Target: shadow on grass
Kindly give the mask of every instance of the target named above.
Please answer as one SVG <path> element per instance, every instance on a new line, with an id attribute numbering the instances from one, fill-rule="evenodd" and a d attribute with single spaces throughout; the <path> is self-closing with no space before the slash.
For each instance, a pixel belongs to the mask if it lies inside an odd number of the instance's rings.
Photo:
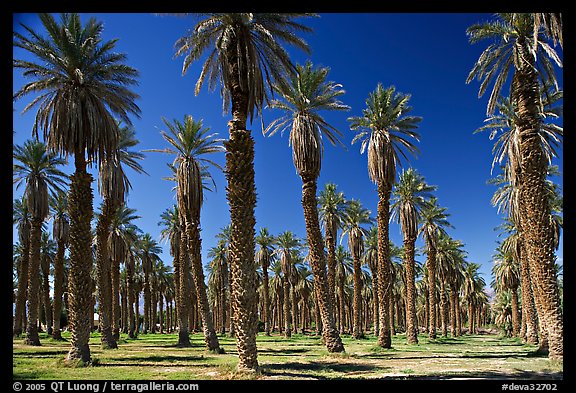
<path id="1" fill-rule="evenodd" d="M 397 359 L 399 360 L 404 359 L 408 360 L 419 359 L 514 359 L 547 357 L 547 355 L 532 351 L 527 353 L 507 352 L 483 353 L 469 353 L 445 354 L 439 354 L 433 353 L 429 355 L 419 352 L 418 355 L 410 356 L 406 356 L 398 352 L 376 352 L 362 355 L 362 357 L 369 358 Z"/>
<path id="2" fill-rule="evenodd" d="M 279 355 L 287 355 L 301 353 L 309 352 L 311 350 L 309 349 L 304 348 L 282 349 L 273 349 L 267 348 L 269 349 L 258 349 L 258 353 L 260 354 Z"/>
<path id="3" fill-rule="evenodd" d="M 516 371 L 518 372 L 507 372 L 485 371 L 472 371 L 463 373 L 459 373 L 451 375 L 435 376 L 407 376 L 402 379 L 427 380 L 452 380 L 456 379 L 463 380 L 486 379 L 490 380 L 494 379 L 499 380 L 538 380 L 542 381 L 547 380 L 563 380 L 563 372 L 536 372 L 521 370 Z"/>
<path id="4" fill-rule="evenodd" d="M 64 350 L 47 350 L 29 351 L 25 351 L 19 350 L 13 352 L 13 357 L 24 357 L 41 358 L 52 357 L 58 355 L 65 355 L 70 351 L 67 349 Z"/>
<path id="5" fill-rule="evenodd" d="M 356 363 L 319 362 L 302 363 L 304 362 L 283 362 L 281 363 L 268 363 L 262 365 L 262 374 L 270 376 L 292 376 L 300 378 L 305 377 L 322 380 L 329 379 L 327 376 L 315 374 L 321 372 L 330 372 L 351 373 L 368 372 L 383 369 L 380 367 L 368 364 Z"/>

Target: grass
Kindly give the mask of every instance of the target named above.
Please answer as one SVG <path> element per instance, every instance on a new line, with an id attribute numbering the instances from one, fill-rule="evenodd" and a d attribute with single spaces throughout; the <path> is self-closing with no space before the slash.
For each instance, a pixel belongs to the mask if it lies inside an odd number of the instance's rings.
<path id="1" fill-rule="evenodd" d="M 563 365 L 536 353 L 537 347 L 523 344 L 517 339 L 502 338 L 495 335 L 468 335 L 430 340 L 424 335 L 419 335 L 419 344 L 409 345 L 401 333 L 393 337 L 391 350 L 377 346 L 377 338 L 369 333 L 364 339 L 356 340 L 347 335 L 341 336 L 347 352 L 339 354 L 328 353 L 319 336 L 295 334 L 289 339 L 279 335 L 265 336 L 261 333 L 257 336 L 258 360 L 261 368 L 260 373 L 244 373 L 236 371 L 237 361 L 236 339 L 219 335 L 220 346 L 226 351 L 223 355 L 206 351 L 202 333 L 190 334 L 192 348 L 176 348 L 177 334 L 146 334 L 132 340 L 122 334 L 118 349 L 101 349 L 99 333 L 91 334 L 90 345 L 93 364 L 86 367 L 71 368 L 65 365 L 64 360 L 70 346 L 69 341 L 56 341 L 41 333 L 41 347 L 26 346 L 21 338 L 13 339 L 13 379 L 30 379 L 57 380 L 218 380 L 242 379 L 321 380 L 354 379 L 432 379 L 455 378 L 512 379 L 563 379 Z M 70 336 L 64 333 L 64 338 L 68 340 Z"/>

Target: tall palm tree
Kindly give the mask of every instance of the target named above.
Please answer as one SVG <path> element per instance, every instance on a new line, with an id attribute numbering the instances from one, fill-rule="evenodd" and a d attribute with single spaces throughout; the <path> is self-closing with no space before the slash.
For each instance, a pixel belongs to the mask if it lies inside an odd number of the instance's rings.
<path id="1" fill-rule="evenodd" d="M 264 322 L 264 327 L 265 335 L 270 336 L 270 324 L 269 291 L 269 278 L 268 271 L 274 250 L 273 248 L 275 240 L 274 236 L 271 235 L 266 227 L 261 228 L 259 233 L 255 240 L 259 248 L 256 254 L 256 258 L 262 268 L 263 284 L 263 314 L 262 318 Z"/>
<path id="2" fill-rule="evenodd" d="M 283 279 L 282 277 L 284 306 L 284 334 L 287 338 L 291 337 L 293 320 L 292 319 L 292 307 L 297 306 L 290 301 L 291 291 L 291 287 L 296 284 L 297 278 L 297 274 L 293 258 L 294 252 L 299 251 L 302 246 L 299 238 L 295 236 L 293 232 L 289 231 L 285 231 L 275 238 L 276 249 L 274 251 L 279 257 Z"/>
<path id="3" fill-rule="evenodd" d="M 13 337 L 19 337 L 22 333 L 22 327 L 23 323 L 26 319 L 26 306 L 28 283 L 30 248 L 30 237 L 31 215 L 29 210 L 26 196 L 22 195 L 19 199 L 15 199 L 13 205 L 13 222 L 17 227 L 21 250 L 21 254 L 19 260 L 17 298 L 15 308 L 15 314 L 13 328 Z"/>
<path id="4" fill-rule="evenodd" d="M 324 235 L 327 251 L 327 276 L 328 286 L 327 290 L 330 297 L 330 301 L 335 308 L 335 253 L 337 234 L 338 231 L 343 225 L 345 218 L 346 207 L 347 201 L 343 192 L 336 192 L 336 184 L 332 183 L 326 183 L 323 189 L 319 192 L 318 203 L 319 218 L 324 230 Z"/>
<path id="5" fill-rule="evenodd" d="M 477 334 L 477 327 L 475 321 L 475 317 L 478 307 L 478 299 L 481 298 L 481 294 L 486 284 L 483 277 L 482 278 L 479 271 L 480 265 L 477 263 L 469 262 L 465 264 L 464 275 L 465 275 L 464 288 L 464 292 L 468 305 L 468 325 L 470 334 Z"/>
<path id="6" fill-rule="evenodd" d="M 89 347 L 91 294 L 85 289 L 90 287 L 90 272 L 92 267 L 90 222 L 93 214 L 92 176 L 86 171 L 87 163 L 111 156 L 117 147 L 118 139 L 118 127 L 112 113 L 130 125 L 129 114 L 139 116 L 140 110 L 135 101 L 139 96 L 129 89 L 137 83 L 138 71 L 125 64 L 126 55 L 113 52 L 117 40 L 102 41 L 103 24 L 92 17 L 84 26 L 78 14 L 63 14 L 59 23 L 50 14 L 39 14 L 40 20 L 49 37 L 44 38 L 28 26 L 22 25 L 28 36 L 14 32 L 14 45 L 32 54 L 38 61 L 14 59 L 13 68 L 21 68 L 32 80 L 14 94 L 14 100 L 31 93 L 41 93 L 25 108 L 25 112 L 39 104 L 33 128 L 33 134 L 42 129 L 48 150 L 74 155 L 75 172 L 71 177 L 69 197 L 70 229 L 70 240 L 69 319 L 71 330 L 71 348 L 66 359 L 74 363 L 79 359 L 84 365 L 90 361 Z"/>
<path id="7" fill-rule="evenodd" d="M 52 234 L 58 246 L 56 256 L 54 260 L 54 279 L 53 310 L 53 340 L 62 340 L 61 333 L 61 320 L 63 287 L 64 277 L 64 258 L 65 250 L 69 241 L 70 219 L 68 212 L 68 203 L 67 196 L 63 191 L 50 198 L 49 203 L 53 220 L 53 225 Z"/>
<path id="8" fill-rule="evenodd" d="M 282 99 L 272 101 L 269 106 L 274 109 L 279 109 L 286 114 L 272 122 L 264 132 L 271 135 L 290 127 L 289 144 L 292 148 L 293 163 L 302 181 L 302 203 L 306 225 L 307 237 L 310 248 L 310 260 L 314 275 L 320 310 L 323 320 L 325 344 L 330 352 L 344 352 L 344 346 L 334 325 L 333 310 L 327 282 L 324 244 L 319 223 L 316 191 L 318 178 L 320 174 L 323 151 L 322 137 L 326 137 L 333 145 L 343 143 L 337 138 L 342 135 L 336 128 L 325 121 L 319 112 L 324 111 L 337 111 L 350 110 L 338 98 L 345 93 L 339 84 L 327 80 L 329 67 L 314 67 L 309 60 L 304 66 L 297 64 L 297 74 L 291 78 L 288 84 L 274 84 L 274 90 Z"/>
<path id="9" fill-rule="evenodd" d="M 64 164 L 64 160 L 48 152 L 45 144 L 37 140 L 28 140 L 22 146 L 15 145 L 13 151 L 13 159 L 17 162 L 13 163 L 13 181 L 17 190 L 21 185 L 25 186 L 24 192 L 27 202 L 27 206 L 30 212 L 30 240 L 28 280 L 28 317 L 25 342 L 29 345 L 40 345 L 37 327 L 38 311 L 38 303 L 40 264 L 40 258 L 42 226 L 49 213 L 49 194 L 55 192 L 63 192 L 62 187 L 66 185 L 67 175 L 60 171 L 57 167 Z"/>
<path id="10" fill-rule="evenodd" d="M 419 135 L 415 130 L 422 117 L 408 115 L 412 109 L 408 104 L 410 96 L 396 91 L 394 86 L 384 88 L 380 82 L 374 91 L 370 93 L 366 101 L 366 107 L 363 111 L 363 116 L 349 117 L 350 129 L 359 131 L 351 142 L 361 141 L 361 153 L 368 149 L 368 171 L 370 180 L 377 185 L 378 199 L 377 217 L 378 229 L 378 279 L 380 302 L 380 329 L 378 343 L 383 348 L 391 348 L 391 338 L 389 326 L 389 318 L 390 260 L 389 237 L 390 197 L 396 178 L 397 165 L 400 165 L 400 156 L 407 158 L 405 151 L 414 154 L 418 151 L 412 140 L 419 141 Z"/>
<path id="11" fill-rule="evenodd" d="M 201 208 L 204 197 L 203 191 L 204 187 L 203 179 L 210 174 L 205 171 L 208 164 L 220 169 L 222 168 L 216 163 L 204 156 L 219 152 L 223 150 L 219 140 L 214 138 L 215 134 L 208 134 L 209 128 L 204 128 L 202 120 L 196 121 L 189 115 L 185 115 L 182 123 L 175 118 L 171 124 L 166 118 L 162 118 L 169 132 L 161 131 L 162 136 L 171 146 L 170 148 L 149 150 L 151 151 L 168 153 L 176 156 L 172 164 L 176 171 L 175 175 L 179 212 L 182 216 L 186 238 L 185 246 L 189 254 L 192 267 L 193 278 L 199 305 L 207 350 L 220 352 L 218 338 L 215 332 L 207 295 L 201 258 L 200 217 Z M 186 269 L 181 269 L 180 273 L 182 278 Z"/>
<path id="12" fill-rule="evenodd" d="M 347 278 L 353 275 L 353 261 L 350 252 L 340 244 L 336 247 L 335 255 L 336 263 L 336 274 L 335 272 L 336 286 L 338 289 L 337 297 L 338 301 L 338 314 L 337 312 L 338 320 L 338 326 L 341 334 L 346 331 L 345 325 L 345 307 L 346 295 L 345 290 Z"/>
<path id="13" fill-rule="evenodd" d="M 364 253 L 364 237 L 368 235 L 368 230 L 361 225 L 368 225 L 373 224 L 373 219 L 370 217 L 371 211 L 363 207 L 360 201 L 353 199 L 348 202 L 346 210 L 346 216 L 343 229 L 342 236 L 348 235 L 348 248 L 352 257 L 353 263 L 353 280 L 354 284 L 353 305 L 353 329 L 352 334 L 354 338 L 359 339 L 364 337 L 360 320 L 361 304 L 362 283 L 361 278 L 361 259 Z"/>
<path id="14" fill-rule="evenodd" d="M 142 263 L 142 267 L 144 276 L 144 322 L 143 333 L 146 334 L 150 330 L 153 323 L 150 311 L 152 307 L 152 277 L 155 273 L 154 268 L 160 259 L 159 253 L 161 252 L 161 248 L 149 233 L 145 233 L 138 239 L 139 256 Z"/>
<path id="15" fill-rule="evenodd" d="M 224 110 L 231 109 L 232 119 L 229 123 L 230 139 L 225 143 L 226 155 L 227 198 L 230 207 L 231 225 L 230 259 L 233 314 L 237 330 L 237 344 L 239 355 L 238 369 L 258 371 L 256 343 L 257 325 L 256 274 L 253 266 L 255 253 L 255 219 L 256 189 L 254 179 L 254 141 L 246 125 L 248 117 L 252 121 L 254 114 L 260 115 L 272 83 L 282 81 L 286 74 L 294 73 L 295 69 L 282 42 L 309 52 L 307 44 L 294 33 L 312 30 L 295 20 L 310 14 L 273 13 L 214 13 L 199 21 L 195 28 L 176 42 L 176 56 L 184 55 L 183 74 L 187 72 L 190 65 L 209 50 L 195 89 L 197 95 L 204 82 L 208 78 L 208 87 L 213 90 L 220 81 Z"/>
<path id="16" fill-rule="evenodd" d="M 407 328 L 406 335 L 408 344 L 414 344 L 418 343 L 418 329 L 416 317 L 415 268 L 415 244 L 418 233 L 418 224 L 422 216 L 421 212 L 425 205 L 427 200 L 432 196 L 431 192 L 436 190 L 436 186 L 428 185 L 422 175 L 412 168 L 409 168 L 400 174 L 398 183 L 396 185 L 393 198 L 393 203 L 391 207 L 391 219 L 396 219 L 401 226 L 403 235 L 404 255 L 404 261 L 406 277 L 406 302 Z"/>
<path id="17" fill-rule="evenodd" d="M 547 168 L 546 155 L 541 144 L 540 132 L 542 128 L 543 118 L 542 91 L 549 86 L 555 86 L 558 91 L 553 61 L 560 68 L 563 64 L 556 52 L 548 43 L 550 29 L 536 29 L 535 14 L 527 13 L 498 13 L 496 21 L 472 25 L 467 30 L 470 42 L 475 43 L 485 39 L 496 40 L 482 54 L 469 74 L 467 83 L 476 78 L 481 81 L 479 96 L 483 95 L 490 84 L 494 82 L 486 113 L 490 116 L 495 110 L 498 96 L 511 74 L 510 96 L 518 118 L 516 122 L 519 144 L 518 159 L 521 170 L 518 184 L 520 223 L 526 242 L 527 257 L 535 282 L 536 297 L 541 298 L 542 316 L 549 338 L 549 359 L 563 359 L 563 320 L 559 292 L 554 273 L 554 231 L 549 218 L 551 209 L 546 191 L 546 174 Z M 559 37 L 552 35 L 554 40 Z"/>
<path id="18" fill-rule="evenodd" d="M 428 333 L 430 339 L 436 339 L 436 334 L 437 323 L 436 314 L 436 285 L 436 256 L 437 252 L 436 245 L 439 235 L 445 232 L 445 227 L 453 227 L 447 220 L 449 214 L 445 213 L 446 208 L 438 206 L 437 197 L 432 197 L 426 201 L 421 211 L 421 223 L 418 231 L 418 235 L 422 234 L 426 244 L 427 260 L 426 264 L 428 273 L 428 294 L 429 310 Z"/>
<path id="19" fill-rule="evenodd" d="M 220 239 L 215 247 L 209 248 L 207 255 L 212 260 L 211 264 L 214 280 L 214 289 L 217 305 L 220 313 L 219 317 L 221 325 L 220 330 L 221 334 L 225 334 L 226 330 L 227 312 L 229 308 L 228 303 L 229 282 L 228 277 L 228 260 L 226 242 L 222 239 Z"/>
<path id="20" fill-rule="evenodd" d="M 117 348 L 116 341 L 119 337 L 118 321 L 119 317 L 119 261 L 125 257 L 125 248 L 120 246 L 110 238 L 112 221 L 116 212 L 123 204 L 128 194 L 131 184 L 123 167 L 128 166 L 137 173 L 146 173 L 138 161 L 145 157 L 142 153 L 129 150 L 140 142 L 135 137 L 134 128 L 124 125 L 118 120 L 118 143 L 116 152 L 112 157 L 100 159 L 99 166 L 98 189 L 103 199 L 96 227 L 96 243 L 97 249 L 96 260 L 100 314 L 99 326 L 102 333 L 101 340 L 104 348 Z M 108 249 L 111 242 L 113 247 Z M 113 250 L 112 254 L 109 250 Z"/>

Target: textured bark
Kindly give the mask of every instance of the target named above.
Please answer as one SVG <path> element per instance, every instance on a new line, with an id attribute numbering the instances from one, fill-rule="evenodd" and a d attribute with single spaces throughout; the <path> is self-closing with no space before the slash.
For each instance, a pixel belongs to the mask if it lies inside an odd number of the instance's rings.
<path id="1" fill-rule="evenodd" d="M 114 339 L 119 341 L 121 311 L 120 298 L 120 261 L 114 256 L 112 256 L 111 263 L 111 303 L 112 317 L 111 321 L 112 333 Z"/>
<path id="2" fill-rule="evenodd" d="M 416 315 L 416 309 L 415 270 L 415 246 L 415 237 L 409 237 L 404 239 L 404 250 L 405 254 L 404 263 L 406 279 L 406 336 L 408 344 L 417 344 L 418 340 L 417 336 L 418 330 Z"/>
<path id="3" fill-rule="evenodd" d="M 97 223 L 96 230 L 96 262 L 99 310 L 99 327 L 101 334 L 101 339 L 102 347 L 106 349 L 117 348 L 117 344 L 112 334 L 112 306 L 111 269 L 111 261 L 107 242 L 110 230 L 110 226 L 114 210 L 114 206 L 108 198 L 104 198 L 102 210 Z"/>
<path id="4" fill-rule="evenodd" d="M 555 249 L 554 234 L 551 222 L 551 214 L 546 186 L 547 162 L 541 145 L 539 133 L 541 128 L 540 103 L 540 92 L 537 71 L 527 50 L 528 43 L 519 39 L 515 45 L 521 59 L 516 65 L 516 71 L 512 83 L 513 94 L 518 110 L 517 124 L 520 142 L 521 168 L 519 190 L 520 219 L 530 271 L 533 276 L 536 289 L 541 299 L 542 315 L 548 336 L 549 359 L 563 360 L 563 319 L 559 291 L 555 271 Z"/>
<path id="5" fill-rule="evenodd" d="M 61 331 L 61 324 L 62 302 L 63 289 L 64 267 L 64 257 L 66 242 L 59 240 L 57 251 L 54 262 L 54 278 L 53 321 L 53 339 L 58 340 L 62 340 Z"/>
<path id="6" fill-rule="evenodd" d="M 264 321 L 264 331 L 266 336 L 270 336 L 270 321 L 269 290 L 269 282 L 268 269 L 267 262 L 262 265 L 263 275 L 263 315 L 262 317 Z M 224 321 L 223 324 L 224 327 Z"/>
<path id="7" fill-rule="evenodd" d="M 292 334 L 291 335 L 292 329 L 292 318 L 291 305 L 291 301 L 285 301 L 283 305 L 284 307 L 284 335 L 286 338 L 290 338 Z M 290 284 L 288 279 L 285 274 L 283 281 L 283 287 L 284 299 L 290 299 Z"/>
<path id="8" fill-rule="evenodd" d="M 360 255 L 354 252 L 353 261 L 353 273 L 354 291 L 353 296 L 354 300 L 353 315 L 353 336 L 356 340 L 364 337 L 361 324 L 361 307 L 362 303 L 361 292 L 362 288 L 361 273 L 361 266 Z"/>
<path id="9" fill-rule="evenodd" d="M 374 335 L 377 336 L 379 335 L 379 301 L 378 280 L 377 265 L 370 262 L 369 266 L 372 276 L 372 287 L 373 299 L 372 303 L 373 309 L 372 315 L 373 323 Z"/>
<path id="10" fill-rule="evenodd" d="M 92 242 L 91 228 L 90 224 L 93 214 L 92 202 L 93 198 L 91 186 L 92 176 L 86 172 L 85 160 L 83 156 L 84 152 L 75 152 L 76 172 L 72 175 L 68 200 L 70 217 L 70 262 L 68 288 L 69 316 L 69 325 L 71 333 L 71 347 L 67 356 L 67 361 L 71 362 L 79 360 L 85 363 L 90 362 L 90 354 L 89 341 L 91 328 L 92 300 L 92 284 L 90 275 L 93 265 L 91 248 Z"/>
<path id="11" fill-rule="evenodd" d="M 328 291 L 328 287 L 324 249 L 324 245 L 318 217 L 317 200 L 316 194 L 317 188 L 316 180 L 302 177 L 302 203 L 304 214 L 308 244 L 310 252 L 310 261 L 314 278 L 314 289 L 319 305 L 323 328 L 323 336 L 324 342 L 329 352 L 344 352 L 344 346 L 335 325 L 334 320 L 333 304 L 331 304 Z"/>
<path id="12" fill-rule="evenodd" d="M 30 250 L 28 276 L 28 292 L 27 296 L 28 300 L 28 314 L 25 343 L 29 345 L 33 345 L 37 346 L 41 345 L 38 334 L 39 305 L 40 267 L 40 250 L 42 226 L 43 219 L 33 218 L 30 233 Z"/>
<path id="13" fill-rule="evenodd" d="M 391 348 L 391 337 L 389 317 L 389 304 L 391 293 L 391 286 L 392 284 L 390 270 L 389 226 L 389 218 L 390 214 L 389 209 L 390 197 L 391 189 L 387 184 L 381 181 L 377 185 L 379 197 L 377 211 L 378 239 L 378 288 L 380 301 L 379 312 L 379 328 L 378 345 L 384 348 Z"/>
<path id="14" fill-rule="evenodd" d="M 522 320 L 525 325 L 525 342 L 534 345 L 538 344 L 538 325 L 537 314 L 535 306 L 528 262 L 525 256 L 523 241 L 520 250 L 520 263 L 522 307 Z"/>
<path id="15" fill-rule="evenodd" d="M 440 280 L 440 306 L 441 326 L 442 336 L 447 338 L 448 332 L 448 326 L 447 328 L 448 322 L 447 318 L 448 312 L 448 300 L 447 298 L 445 284 L 443 280 Z"/>
<path id="16" fill-rule="evenodd" d="M 189 234 L 189 250 L 191 258 L 192 272 L 195 287 L 197 295 L 197 300 L 200 313 L 206 348 L 211 351 L 220 352 L 221 350 L 217 336 L 215 331 L 211 312 L 208 301 L 207 292 L 204 275 L 202 267 L 201 254 L 201 244 L 200 233 L 197 225 L 193 222 L 187 220 L 187 230 Z M 199 220 L 198 216 L 196 219 Z"/>
<path id="17" fill-rule="evenodd" d="M 23 330 L 22 324 L 26 319 L 26 304 L 28 287 L 29 277 L 29 258 L 30 246 L 29 228 L 25 232 L 29 234 L 20 240 L 23 248 L 19 266 L 18 286 L 14 321 L 13 336 L 17 337 L 21 335 Z"/>
<path id="18" fill-rule="evenodd" d="M 329 224 L 326 229 L 325 234 L 325 240 L 327 251 L 327 281 L 328 285 L 327 288 L 330 304 L 332 304 L 335 310 L 336 304 L 336 259 L 335 255 L 336 241 L 336 232 L 334 226 Z"/>
<path id="19" fill-rule="evenodd" d="M 238 120 L 238 116 L 243 116 L 235 109 L 235 105 L 243 106 L 238 101 L 233 99 L 233 110 L 234 120 L 230 122 L 230 139 L 224 143 L 226 150 L 226 159 L 227 197 L 230 208 L 231 232 L 229 248 L 229 257 L 231 276 L 232 312 L 233 326 L 237 339 L 237 348 L 239 357 L 238 370 L 259 371 L 256 342 L 258 317 L 257 306 L 255 256 L 255 218 L 254 211 L 256 203 L 256 190 L 254 178 L 254 141 L 249 132 L 239 127 L 245 124 L 245 116 Z"/>
<path id="20" fill-rule="evenodd" d="M 434 246 L 429 242 L 427 242 L 428 258 L 427 257 L 428 279 L 428 294 L 429 314 L 428 333 L 430 339 L 436 339 L 437 336 L 436 331 L 437 327 L 436 312 L 436 250 Z"/>
<path id="21" fill-rule="evenodd" d="M 511 301 L 512 313 L 512 337 L 518 337 L 520 332 L 520 318 L 519 307 L 518 294 L 517 287 L 510 288 L 512 297 Z"/>
<path id="22" fill-rule="evenodd" d="M 185 232 L 183 230 L 181 234 L 179 258 L 179 298 L 177 302 L 178 310 L 178 316 L 179 338 L 177 345 L 180 347 L 187 347 L 191 346 L 189 335 L 189 300 L 187 297 L 190 293 L 188 280 L 189 262 L 188 253 L 186 249 L 187 239 Z"/>

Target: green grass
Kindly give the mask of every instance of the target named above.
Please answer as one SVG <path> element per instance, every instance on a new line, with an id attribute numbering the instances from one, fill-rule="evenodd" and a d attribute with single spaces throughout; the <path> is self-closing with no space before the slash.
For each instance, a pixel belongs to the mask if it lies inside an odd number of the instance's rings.
<path id="1" fill-rule="evenodd" d="M 277 334 L 267 337 L 260 333 L 257 338 L 258 359 L 261 369 L 259 374 L 237 372 L 237 360 L 236 339 L 219 335 L 220 344 L 225 354 L 214 354 L 205 349 L 203 336 L 199 333 L 190 335 L 192 348 L 176 348 L 177 334 L 153 334 L 141 335 L 135 340 L 122 335 L 117 350 L 101 349 L 99 333 L 93 333 L 89 339 L 93 364 L 85 367 L 69 367 L 63 362 L 70 345 L 69 341 L 55 341 L 45 334 L 40 334 L 42 346 L 36 347 L 25 345 L 22 338 L 13 339 L 13 379 L 148 380 L 269 379 L 387 379 L 465 377 L 525 379 L 562 379 L 564 366 L 536 353 L 536 347 L 523 344 L 517 339 L 502 338 L 495 335 L 469 335 L 430 340 L 424 335 L 419 335 L 419 344 L 408 345 L 403 334 L 393 336 L 391 350 L 378 347 L 376 337 L 368 333 L 365 339 L 356 340 L 347 335 L 341 336 L 347 352 L 338 354 L 328 353 L 319 336 L 295 334 L 289 339 Z M 64 338 L 68 340 L 70 336 L 64 333 Z"/>

